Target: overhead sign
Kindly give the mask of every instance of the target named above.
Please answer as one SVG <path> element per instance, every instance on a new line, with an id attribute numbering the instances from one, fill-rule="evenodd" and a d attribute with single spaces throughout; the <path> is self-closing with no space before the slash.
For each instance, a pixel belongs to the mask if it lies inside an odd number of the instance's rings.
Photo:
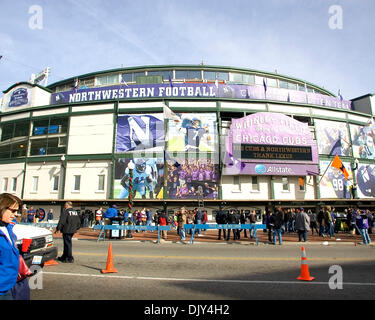
<path id="1" fill-rule="evenodd" d="M 32 96 L 32 86 L 23 85 L 15 87 L 15 88 L 9 92 L 7 92 L 3 99 L 3 111 L 9 111 L 14 108 L 31 106 Z"/>
<path id="2" fill-rule="evenodd" d="M 257 85 L 219 84 L 209 83 L 166 83 L 164 84 L 124 85 L 118 85 L 103 87 L 89 88 L 60 92 L 52 94 L 51 104 L 63 104 L 87 102 L 118 99 L 122 100 L 138 98 L 164 98 L 175 97 L 226 98 L 241 99 L 270 100 L 308 104 L 312 104 L 341 109 L 351 110 L 351 101 L 343 100 L 340 98 L 325 95 L 278 88 L 267 88 L 267 91 L 263 86 Z"/>

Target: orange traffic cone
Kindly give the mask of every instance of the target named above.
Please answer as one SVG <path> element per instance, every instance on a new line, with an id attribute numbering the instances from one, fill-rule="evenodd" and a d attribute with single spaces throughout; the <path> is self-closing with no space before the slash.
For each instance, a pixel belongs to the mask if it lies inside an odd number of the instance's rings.
<path id="1" fill-rule="evenodd" d="M 118 272 L 117 269 L 114 268 L 113 263 L 112 246 L 112 242 L 111 244 L 110 242 L 108 251 L 107 262 L 106 269 L 102 270 L 101 269 L 101 273 L 116 273 Z"/>
<path id="2" fill-rule="evenodd" d="M 310 276 L 309 271 L 309 269 L 307 263 L 307 259 L 305 249 L 306 248 L 302 247 L 301 265 L 301 273 L 297 280 L 310 281 L 311 281 L 316 278 Z"/>
<path id="3" fill-rule="evenodd" d="M 44 265 L 45 266 L 59 265 L 59 263 L 52 259 L 50 260 L 45 262 Z"/>

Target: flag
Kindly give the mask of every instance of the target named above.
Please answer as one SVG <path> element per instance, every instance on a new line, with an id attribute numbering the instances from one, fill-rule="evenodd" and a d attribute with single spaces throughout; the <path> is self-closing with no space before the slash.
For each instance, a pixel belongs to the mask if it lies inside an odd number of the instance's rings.
<path id="1" fill-rule="evenodd" d="M 176 122 L 181 122 L 181 117 L 177 114 L 173 112 L 170 108 L 165 105 L 164 104 L 163 109 L 164 119 L 170 119 Z"/>
<path id="2" fill-rule="evenodd" d="M 3 56 L 1 54 L 0 56 L 0 60 L 1 60 Z"/>
<path id="3" fill-rule="evenodd" d="M 290 93 L 288 92 L 287 102 L 290 102 Z"/>
<path id="4" fill-rule="evenodd" d="M 77 77 L 75 80 L 74 89 L 74 93 L 77 93 L 78 89 L 79 82 Z"/>
<path id="5" fill-rule="evenodd" d="M 349 174 L 341 160 L 338 155 L 336 155 L 332 163 L 331 162 L 331 167 L 333 167 L 337 169 L 342 172 L 345 177 L 346 181 L 348 179 L 349 175 Z"/>
<path id="6" fill-rule="evenodd" d="M 170 87 L 174 87 L 173 86 L 172 80 L 170 75 L 169 74 L 169 79 Z"/>
<path id="7" fill-rule="evenodd" d="M 341 90 L 339 88 L 338 92 L 338 96 L 340 99 L 340 101 L 343 101 L 343 98 L 341 94 Z"/>
<path id="8" fill-rule="evenodd" d="M 265 92 L 267 91 L 267 87 L 265 78 L 263 78 L 263 84 Z"/>

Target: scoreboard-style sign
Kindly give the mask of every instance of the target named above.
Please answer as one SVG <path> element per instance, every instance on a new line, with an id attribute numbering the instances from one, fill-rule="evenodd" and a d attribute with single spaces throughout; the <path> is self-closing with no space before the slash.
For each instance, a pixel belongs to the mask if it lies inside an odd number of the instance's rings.
<path id="1" fill-rule="evenodd" d="M 238 153 L 235 151 L 240 151 L 241 159 L 271 160 L 287 160 L 291 161 L 295 160 L 300 161 L 312 161 L 312 148 L 309 146 L 305 147 L 301 146 L 269 145 L 271 146 L 252 144 L 234 144 L 233 147 L 235 153 Z"/>

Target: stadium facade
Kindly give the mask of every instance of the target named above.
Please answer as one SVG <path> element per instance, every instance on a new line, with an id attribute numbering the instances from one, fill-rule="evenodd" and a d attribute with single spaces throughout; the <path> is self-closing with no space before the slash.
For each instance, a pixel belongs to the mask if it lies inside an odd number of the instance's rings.
<path id="1" fill-rule="evenodd" d="M 325 204 L 331 204 L 340 210 L 352 205 L 375 208 L 375 127 L 373 117 L 375 113 L 375 97 L 370 94 L 349 101 L 307 81 L 278 74 L 234 67 L 195 65 L 164 65 L 114 69 L 76 76 L 45 87 L 27 82 L 20 82 L 5 90 L 1 102 L 0 177 L 2 192 L 14 193 L 36 208 L 60 210 L 65 200 L 71 200 L 80 209 L 103 207 L 115 203 L 127 209 L 129 192 L 129 163 L 136 165 L 133 171 L 134 208 L 142 207 L 175 209 L 182 206 L 195 207 L 203 204 L 210 214 L 222 204 L 228 208 L 254 209 L 258 212 L 276 206 L 317 208 Z M 349 175 L 345 177 L 342 170 L 332 167 L 332 161 L 337 154 Z"/>

